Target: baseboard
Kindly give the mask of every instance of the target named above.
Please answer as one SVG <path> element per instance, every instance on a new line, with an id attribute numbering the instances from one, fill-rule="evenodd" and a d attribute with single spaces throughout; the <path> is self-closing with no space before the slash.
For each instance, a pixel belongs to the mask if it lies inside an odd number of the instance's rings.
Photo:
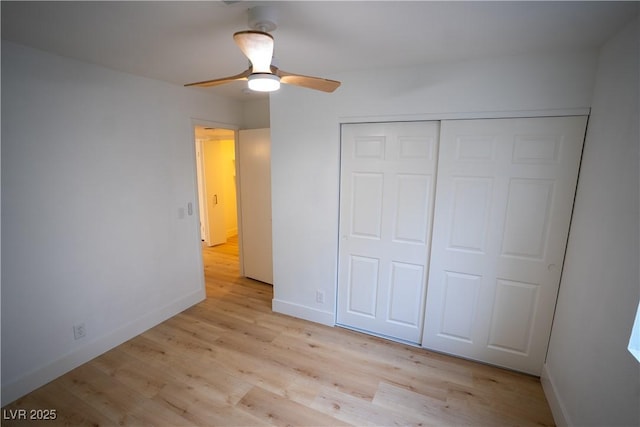
<path id="1" fill-rule="evenodd" d="M 297 304 L 276 299 L 272 299 L 272 307 L 273 311 L 279 313 L 306 320 L 330 326 L 335 326 L 335 315 L 333 312 L 329 312 Z"/>
<path id="2" fill-rule="evenodd" d="M 171 317 L 204 300 L 206 296 L 204 287 L 151 313 L 146 314 L 106 335 L 98 338 L 50 363 L 26 374 L 20 378 L 10 383 L 2 385 L 1 396 L 1 405 L 4 406 L 57 378 L 149 329 L 155 326 Z"/>
<path id="3" fill-rule="evenodd" d="M 570 426 L 571 424 L 567 413 L 556 387 L 550 372 L 549 372 L 546 362 L 543 366 L 541 378 L 541 382 L 545 396 L 549 404 L 556 426 L 561 427 Z"/>

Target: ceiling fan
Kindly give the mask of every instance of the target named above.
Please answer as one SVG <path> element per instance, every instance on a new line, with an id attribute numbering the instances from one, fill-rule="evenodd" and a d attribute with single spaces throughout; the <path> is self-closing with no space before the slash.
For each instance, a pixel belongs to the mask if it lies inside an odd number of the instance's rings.
<path id="1" fill-rule="evenodd" d="M 272 63 L 274 47 L 274 38 L 267 32 L 275 30 L 277 26 L 273 17 L 273 10 L 263 6 L 257 6 L 249 9 L 249 26 L 253 29 L 249 30 L 236 32 L 233 36 L 234 40 L 240 49 L 250 62 L 249 68 L 238 74 L 226 77 L 186 84 L 185 86 L 210 87 L 237 81 L 247 80 L 249 89 L 264 92 L 269 92 L 279 89 L 281 83 L 298 86 L 330 93 L 339 87 L 341 82 L 323 78 L 290 73 L 280 69 Z"/>

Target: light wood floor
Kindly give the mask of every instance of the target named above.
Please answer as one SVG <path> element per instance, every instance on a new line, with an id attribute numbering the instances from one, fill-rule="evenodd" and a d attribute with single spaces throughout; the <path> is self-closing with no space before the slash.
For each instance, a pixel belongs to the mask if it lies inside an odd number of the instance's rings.
<path id="1" fill-rule="evenodd" d="M 537 378 L 446 356 L 337 328 L 327 327 L 271 312 L 272 286 L 239 277 L 237 258 L 237 240 L 228 244 L 203 250 L 208 299 L 3 408 L 2 425 L 67 425 L 244 426 L 279 425 L 302 426 L 377 425 L 473 425 L 496 426 L 519 425 L 553 425 L 553 419 Z M 56 409 L 57 420 L 31 423 L 7 420 L 9 409 Z"/>

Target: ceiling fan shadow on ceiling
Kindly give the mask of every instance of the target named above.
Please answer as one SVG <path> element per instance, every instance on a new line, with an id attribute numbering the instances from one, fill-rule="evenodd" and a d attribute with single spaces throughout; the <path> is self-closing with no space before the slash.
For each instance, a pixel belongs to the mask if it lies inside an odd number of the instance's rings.
<path id="1" fill-rule="evenodd" d="M 268 32 L 275 30 L 277 26 L 271 9 L 264 6 L 257 6 L 249 9 L 249 26 L 253 29 L 236 32 L 233 36 L 235 42 L 243 53 L 250 60 L 250 67 L 239 74 L 226 77 L 186 84 L 185 87 L 211 87 L 242 80 L 247 80 L 249 89 L 261 92 L 271 92 L 279 89 L 281 84 L 287 84 L 330 93 L 334 91 L 341 85 L 339 81 L 287 72 L 280 69 L 272 63 L 274 47 L 274 37 Z"/>

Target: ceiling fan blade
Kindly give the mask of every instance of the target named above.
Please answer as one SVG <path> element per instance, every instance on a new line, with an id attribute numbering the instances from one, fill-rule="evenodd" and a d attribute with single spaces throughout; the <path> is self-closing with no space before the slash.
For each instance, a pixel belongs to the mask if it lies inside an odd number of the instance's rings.
<path id="1" fill-rule="evenodd" d="M 272 72 L 280 77 L 281 83 L 293 85 L 330 93 L 336 90 L 341 84 L 341 82 L 333 80 L 318 77 L 308 76 L 290 73 L 279 69 L 275 67 L 272 67 Z"/>
<path id="2" fill-rule="evenodd" d="M 186 84 L 183 86 L 188 87 L 192 86 L 205 87 L 209 87 L 216 86 L 236 81 L 242 80 L 246 80 L 251 73 L 251 69 L 248 69 L 236 75 L 222 78 L 204 81 Z"/>
<path id="3" fill-rule="evenodd" d="M 248 30 L 234 33 L 234 40 L 241 50 L 250 61 L 252 65 L 254 73 L 271 73 L 270 66 L 273 54 L 274 46 L 274 41 L 272 36 L 265 32 L 253 30 Z"/>

